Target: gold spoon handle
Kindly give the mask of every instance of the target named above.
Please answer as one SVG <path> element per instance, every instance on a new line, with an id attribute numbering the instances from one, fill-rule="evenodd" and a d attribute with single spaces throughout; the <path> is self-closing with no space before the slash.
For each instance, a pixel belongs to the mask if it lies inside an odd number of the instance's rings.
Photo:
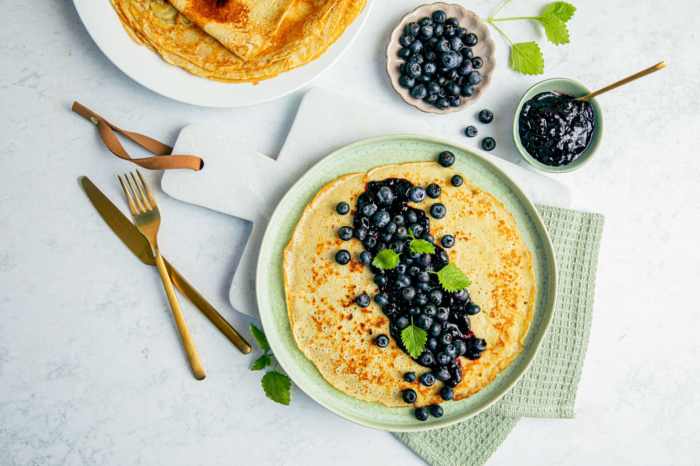
<path id="1" fill-rule="evenodd" d="M 624 85 L 630 82 L 647 75 L 662 69 L 666 67 L 664 60 L 650 67 L 624 78 L 607 86 L 590 93 L 588 95 L 578 98 L 577 100 L 586 102 L 599 95 Z"/>

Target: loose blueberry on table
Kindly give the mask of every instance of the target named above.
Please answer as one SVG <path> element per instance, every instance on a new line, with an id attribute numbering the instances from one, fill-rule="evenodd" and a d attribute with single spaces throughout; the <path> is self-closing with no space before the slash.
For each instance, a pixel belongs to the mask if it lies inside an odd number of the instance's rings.
<path id="1" fill-rule="evenodd" d="M 449 292 L 441 285 L 438 273 L 451 262 L 445 248 L 452 248 L 456 242 L 455 235 L 443 234 L 438 245 L 430 232 L 430 217 L 418 206 L 428 198 L 438 199 L 443 191 L 436 182 L 424 188 L 404 179 L 391 178 L 367 183 L 365 191 L 358 196 L 352 227 L 341 227 L 338 234 L 344 240 L 349 234 L 362 243 L 364 250 L 359 255 L 360 263 L 369 266 L 378 289 L 373 299 L 389 319 L 389 333 L 399 347 L 427 370 L 421 374 L 409 371 L 402 376 L 405 382 L 429 387 L 441 381 L 440 397 L 444 400 L 453 400 L 455 387 L 462 381 L 461 355 L 472 360 L 479 359 L 486 346 L 486 341 L 477 337 L 471 330 L 470 317 L 480 312 L 479 306 L 472 302 L 466 287 Z M 427 334 L 426 345 L 412 356 L 402 339 L 402 332 L 411 326 Z M 436 404 L 429 407 L 417 407 L 413 413 L 418 420 L 427 420 L 429 416 L 441 417 L 444 410 Z M 447 210 L 442 202 L 434 202 L 427 208 L 431 216 L 438 219 L 446 217 Z M 412 404 L 421 402 L 415 389 L 406 388 L 400 393 L 404 402 Z M 421 28 L 438 25 L 453 30 L 458 26 L 437 14 L 438 21 L 416 25 Z M 438 163 L 447 168 L 455 163 L 455 154 L 445 150 L 438 155 Z M 336 263 L 346 266 L 350 261 L 350 253 L 342 248 L 335 256 Z M 355 298 L 355 303 L 362 308 L 368 307 L 372 300 L 367 292 L 363 292 Z M 389 335 L 381 334 L 373 339 L 378 348 L 387 348 L 390 342 Z M 449 181 L 457 188 L 463 184 L 463 178 L 455 174 Z M 414 243 L 422 241 L 420 245 L 428 250 L 417 251 Z M 340 213 L 349 211 L 349 209 L 336 209 Z"/>
<path id="2" fill-rule="evenodd" d="M 399 85 L 408 89 L 411 97 L 425 102 L 441 110 L 462 105 L 463 99 L 474 95 L 476 86 L 483 80 L 479 70 L 484 64 L 482 57 L 475 56 L 472 47 L 476 46 L 479 40 L 477 35 L 460 26 L 457 18 L 448 18 L 444 11 L 438 9 L 429 17 L 425 17 L 416 22 L 405 24 L 403 32 L 399 39 L 400 49 L 397 55 L 404 61 L 400 66 Z"/>

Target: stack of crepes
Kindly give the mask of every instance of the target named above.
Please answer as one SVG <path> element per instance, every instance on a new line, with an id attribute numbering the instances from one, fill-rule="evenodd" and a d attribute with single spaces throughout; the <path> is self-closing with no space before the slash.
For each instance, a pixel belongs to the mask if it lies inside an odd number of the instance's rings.
<path id="1" fill-rule="evenodd" d="M 125 28 L 133 39 L 155 51 L 167 62 L 178 66 L 198 76 L 229 82 L 258 82 L 303 65 L 319 57 L 336 41 L 364 8 L 367 0 L 111 0 Z"/>

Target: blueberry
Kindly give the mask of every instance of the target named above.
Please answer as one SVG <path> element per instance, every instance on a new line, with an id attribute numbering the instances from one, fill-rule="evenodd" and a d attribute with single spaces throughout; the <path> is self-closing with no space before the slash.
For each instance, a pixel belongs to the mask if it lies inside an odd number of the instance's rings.
<path id="1" fill-rule="evenodd" d="M 478 114 L 478 118 L 480 122 L 484 124 L 488 124 L 492 122 L 494 118 L 494 116 L 493 112 L 487 109 L 482 109 Z"/>
<path id="2" fill-rule="evenodd" d="M 430 372 L 426 372 L 420 376 L 420 383 L 425 386 L 429 387 L 433 385 L 435 382 L 435 376 Z"/>
<path id="3" fill-rule="evenodd" d="M 437 307 L 433 304 L 428 304 L 424 307 L 423 311 L 426 316 L 431 317 L 431 318 L 435 316 L 437 312 Z"/>
<path id="4" fill-rule="evenodd" d="M 441 239 L 441 245 L 446 248 L 450 248 L 454 246 L 455 242 L 455 239 L 453 235 L 445 234 Z"/>
<path id="5" fill-rule="evenodd" d="M 374 339 L 375 343 L 378 347 L 382 348 L 386 348 L 389 344 L 389 339 L 387 335 L 381 334 Z"/>
<path id="6" fill-rule="evenodd" d="M 401 291 L 401 295 L 404 300 L 409 301 L 413 300 L 416 294 L 415 289 L 409 286 L 404 288 Z"/>
<path id="7" fill-rule="evenodd" d="M 476 71 L 471 71 L 467 76 L 467 80 L 469 84 L 474 85 L 479 84 L 481 81 L 481 76 L 479 72 L 475 70 Z"/>
<path id="8" fill-rule="evenodd" d="M 460 86 L 457 84 L 453 82 L 449 82 L 445 84 L 445 91 L 446 91 L 448 95 L 454 96 L 458 96 L 460 93 Z"/>
<path id="9" fill-rule="evenodd" d="M 349 263 L 351 259 L 351 255 L 350 255 L 349 251 L 343 249 L 338 251 L 335 255 L 335 260 L 338 264 L 345 265 Z"/>
<path id="10" fill-rule="evenodd" d="M 473 350 L 468 350 L 466 354 L 465 355 L 466 358 L 470 360 L 477 360 L 481 357 L 481 353 L 477 351 Z"/>
<path id="11" fill-rule="evenodd" d="M 381 287 L 385 286 L 388 282 L 386 275 L 382 274 L 378 274 L 374 276 L 374 281 L 376 285 Z"/>
<path id="12" fill-rule="evenodd" d="M 395 267 L 394 271 L 395 270 L 397 274 L 402 275 L 406 273 L 407 269 L 407 267 L 405 263 L 400 263 Z"/>
<path id="13" fill-rule="evenodd" d="M 436 314 L 435 318 L 439 321 L 443 322 L 448 320 L 449 316 L 449 311 L 450 310 L 445 307 L 439 307 Z"/>
<path id="14" fill-rule="evenodd" d="M 373 203 L 369 203 L 364 205 L 360 208 L 361 214 L 365 216 L 370 217 L 377 211 L 378 207 Z"/>
<path id="15" fill-rule="evenodd" d="M 420 26 L 417 23 L 413 22 L 409 22 L 404 28 L 404 34 L 412 36 L 417 36 L 420 30 Z"/>
<path id="16" fill-rule="evenodd" d="M 422 73 L 422 69 L 421 64 L 420 64 L 416 62 L 406 63 L 406 73 L 404 73 L 410 77 L 415 78 L 421 75 Z"/>
<path id="17" fill-rule="evenodd" d="M 435 322 L 431 327 L 429 332 L 431 336 L 437 337 L 441 334 L 442 328 L 442 324 L 438 322 Z"/>
<path id="18" fill-rule="evenodd" d="M 464 45 L 460 37 L 455 36 L 450 39 L 450 45 L 453 51 L 458 52 L 462 49 Z"/>
<path id="19" fill-rule="evenodd" d="M 418 84 L 411 88 L 410 93 L 411 97 L 415 98 L 416 99 L 422 99 L 426 97 L 428 95 L 427 90 L 424 84 Z"/>
<path id="20" fill-rule="evenodd" d="M 415 409 L 414 414 L 415 418 L 421 421 L 427 421 L 429 417 L 429 412 L 428 408 L 424 407 L 420 407 Z"/>
<path id="21" fill-rule="evenodd" d="M 427 76 L 428 75 L 433 75 L 437 70 L 435 63 L 429 62 L 423 64 L 423 67 L 422 74 Z M 429 92 L 430 91 L 430 87 L 428 87 Z M 439 88 L 438 90 L 435 90 L 435 92 L 438 92 Z M 433 81 L 429 81 L 428 83 L 432 82 Z"/>
<path id="22" fill-rule="evenodd" d="M 358 296 L 357 297 L 355 301 L 357 305 L 363 308 L 365 308 L 369 306 L 371 300 L 368 294 L 363 292 Z"/>
<path id="23" fill-rule="evenodd" d="M 397 226 L 396 237 L 400 239 L 404 239 L 408 237 L 408 233 L 407 229 L 403 226 L 399 226 L 398 228 Z"/>
<path id="24" fill-rule="evenodd" d="M 441 290 L 439 289 L 435 289 L 430 292 L 430 298 L 431 302 L 435 305 L 440 305 L 443 299 L 443 294 Z"/>
<path id="25" fill-rule="evenodd" d="M 444 29 L 443 36 L 447 38 L 451 38 L 455 36 L 456 35 L 455 30 L 456 30 L 455 26 L 454 26 L 450 24 L 445 24 Z"/>
<path id="26" fill-rule="evenodd" d="M 445 98 L 441 98 L 437 100 L 436 105 L 439 109 L 445 109 L 449 107 L 449 103 L 448 99 Z"/>
<path id="27" fill-rule="evenodd" d="M 496 141 L 491 137 L 487 137 L 482 140 L 481 145 L 482 149 L 486 151 L 492 151 L 496 146 Z"/>
<path id="28" fill-rule="evenodd" d="M 338 234 L 339 238 L 345 241 L 350 240 L 353 236 L 353 230 L 351 227 L 347 226 L 343 226 L 338 229 Z"/>
<path id="29" fill-rule="evenodd" d="M 445 347 L 444 351 L 451 357 L 453 358 L 457 356 L 457 350 L 454 344 L 446 344 Z"/>
<path id="30" fill-rule="evenodd" d="M 398 329 L 401 330 L 407 327 L 410 325 L 410 321 L 408 317 L 404 316 L 400 316 L 395 322 Z"/>
<path id="31" fill-rule="evenodd" d="M 397 54 L 399 58 L 401 58 L 405 60 L 409 58 L 410 57 L 412 53 L 410 49 L 406 47 L 402 47 L 398 52 Z M 400 68 L 401 71 L 404 68 Z"/>
<path id="32" fill-rule="evenodd" d="M 454 27 L 458 27 L 459 25 L 459 21 L 456 17 L 452 17 L 446 20 L 446 24 Z"/>
<path id="33" fill-rule="evenodd" d="M 414 403 L 417 399 L 417 395 L 414 389 L 406 389 L 402 391 L 402 397 L 403 401 L 410 404 Z"/>
<path id="34" fill-rule="evenodd" d="M 458 107 L 460 106 L 462 102 L 460 97 L 458 96 L 453 95 L 448 98 L 449 103 L 451 107 Z M 459 87 L 456 88 L 459 90 Z"/>
<path id="35" fill-rule="evenodd" d="M 467 61 L 462 63 L 456 70 L 459 76 L 466 76 L 470 73 L 469 72 L 473 71 L 473 68 L 470 61 Z"/>
<path id="36" fill-rule="evenodd" d="M 464 132 L 466 136 L 471 138 L 477 136 L 478 132 L 478 130 L 475 126 L 471 125 L 465 128 Z"/>
<path id="37" fill-rule="evenodd" d="M 429 407 L 429 411 L 432 416 L 438 418 L 442 417 L 444 413 L 443 409 L 440 405 L 436 404 L 434 404 Z"/>
<path id="38" fill-rule="evenodd" d="M 404 224 L 404 219 L 403 215 L 399 214 L 398 214 L 393 217 L 392 222 L 396 224 L 398 226 L 400 226 Z"/>
<path id="39" fill-rule="evenodd" d="M 473 52 L 473 50 L 469 47 L 463 47 L 460 51 L 460 52 L 464 59 L 471 59 L 474 57 Z"/>
<path id="40" fill-rule="evenodd" d="M 443 382 L 444 382 L 450 379 L 451 375 L 449 371 L 446 367 L 441 367 L 437 372 L 435 375 L 437 379 Z"/>
<path id="41" fill-rule="evenodd" d="M 429 63 L 435 64 L 438 58 L 436 53 L 432 50 L 427 50 L 429 51 L 424 51 L 423 55 L 426 62 Z M 432 39 L 431 41 L 428 42 L 432 43 L 433 41 Z M 438 41 L 436 40 L 435 40 L 436 43 Z"/>
<path id="42" fill-rule="evenodd" d="M 382 292 L 381 292 L 376 295 L 375 296 L 375 301 L 378 305 L 383 306 L 387 305 L 389 302 L 389 298 L 387 294 Z"/>
<path id="43" fill-rule="evenodd" d="M 471 63 L 474 69 L 481 69 L 484 63 L 482 58 L 480 57 L 474 57 L 471 59 Z"/>
<path id="44" fill-rule="evenodd" d="M 434 24 L 433 29 L 433 38 L 440 38 L 443 36 L 444 32 L 444 25 L 442 24 Z"/>
<path id="45" fill-rule="evenodd" d="M 423 49 L 423 43 L 419 40 L 415 40 L 415 41 L 411 43 L 408 47 L 408 48 L 411 52 L 413 55 L 413 57 L 420 56 L 416 54 L 419 54 Z M 423 60 L 422 56 L 418 59 L 414 61 L 417 62 L 415 63 L 422 64 Z"/>
<path id="46" fill-rule="evenodd" d="M 438 365 L 443 366 L 447 366 L 451 361 L 451 359 L 448 354 L 444 352 L 441 352 L 437 354 L 436 359 Z M 440 378 L 439 375 L 438 378 Z"/>
<path id="47" fill-rule="evenodd" d="M 432 13 L 432 19 L 434 23 L 441 24 L 445 23 L 447 19 L 447 15 L 445 11 L 443 10 L 437 10 Z"/>
<path id="48" fill-rule="evenodd" d="M 444 167 L 449 167 L 453 165 L 455 161 L 455 156 L 452 152 L 448 151 L 442 151 L 438 156 L 438 163 Z"/>
<path id="49" fill-rule="evenodd" d="M 461 65 L 463 59 L 462 59 L 461 55 L 456 52 L 452 51 L 448 51 L 443 53 L 440 58 L 442 66 L 448 70 L 453 69 Z"/>
<path id="50" fill-rule="evenodd" d="M 467 291 L 463 289 L 458 291 L 453 294 L 453 298 L 457 301 L 461 302 L 465 302 L 469 299 L 469 295 Z"/>
<path id="51" fill-rule="evenodd" d="M 469 33 L 464 36 L 464 43 L 469 47 L 474 47 L 478 42 L 478 38 L 476 34 L 472 33 Z"/>
<path id="52" fill-rule="evenodd" d="M 462 38 L 467 34 L 467 30 L 465 28 L 461 27 L 457 27 L 456 29 L 455 27 L 455 36 L 461 38 Z"/>
<path id="53" fill-rule="evenodd" d="M 417 23 L 421 26 L 432 25 L 432 21 L 431 18 L 427 17 L 424 17 Z"/>
<path id="54" fill-rule="evenodd" d="M 442 398 L 442 399 L 448 401 L 453 399 L 454 397 L 454 391 L 451 387 L 447 386 L 445 386 L 440 390 L 440 394 Z"/>
<path id="55" fill-rule="evenodd" d="M 433 218 L 437 219 L 441 219 L 445 217 L 446 213 L 446 209 L 443 203 L 434 203 L 430 208 L 430 214 Z"/>
<path id="56" fill-rule="evenodd" d="M 414 299 L 414 303 L 419 306 L 423 306 L 428 303 L 428 299 L 426 295 L 422 293 L 417 293 Z"/>
<path id="57" fill-rule="evenodd" d="M 419 314 L 421 315 L 418 315 L 415 321 L 416 326 L 417 326 L 423 329 L 428 329 L 432 324 L 433 318 L 429 317 L 424 314 Z"/>
<path id="58" fill-rule="evenodd" d="M 438 345 L 438 343 L 436 339 L 434 338 L 429 338 L 427 341 L 426 346 L 429 350 L 434 351 L 437 349 Z"/>
<path id="59" fill-rule="evenodd" d="M 411 35 L 405 35 L 407 34 L 403 35 L 399 38 L 399 42 L 403 47 L 407 47 L 415 41 L 415 37 Z"/>
<path id="60" fill-rule="evenodd" d="M 368 249 L 373 249 L 377 244 L 377 239 L 374 237 L 368 237 L 363 240 L 363 245 Z"/>
<path id="61" fill-rule="evenodd" d="M 475 89 L 473 85 L 465 84 L 461 86 L 461 95 L 464 97 L 470 97 L 474 95 Z"/>
<path id="62" fill-rule="evenodd" d="M 406 372 L 403 377 L 404 381 L 411 383 L 415 382 L 417 378 L 415 372 L 409 371 L 411 372 Z"/>
<path id="63" fill-rule="evenodd" d="M 429 39 L 433 37 L 434 31 L 434 29 L 432 25 L 425 25 L 427 26 L 422 26 L 420 32 L 420 36 L 424 39 Z"/>
<path id="64" fill-rule="evenodd" d="M 439 197 L 441 193 L 441 189 L 439 185 L 435 183 L 430 183 L 426 188 L 426 193 L 429 197 L 434 198 L 435 198 Z"/>
<path id="65" fill-rule="evenodd" d="M 439 53 L 445 53 L 450 52 L 450 44 L 448 40 L 446 39 L 442 39 L 437 42 L 437 43 L 435 47 L 435 51 Z"/>
<path id="66" fill-rule="evenodd" d="M 452 341 L 452 335 L 449 333 L 445 333 L 441 334 L 438 340 L 439 343 L 444 346 L 448 345 L 453 342 Z"/>
<path id="67" fill-rule="evenodd" d="M 416 277 L 419 282 L 429 282 L 430 278 L 430 276 L 428 272 L 424 271 L 422 271 Z"/>
<path id="68" fill-rule="evenodd" d="M 406 212 L 404 216 L 406 220 L 406 222 L 410 224 L 415 223 L 417 222 L 418 218 L 418 216 L 415 210 L 411 209 Z"/>
<path id="69" fill-rule="evenodd" d="M 455 175 L 451 177 L 451 184 L 456 187 L 462 186 L 464 181 L 461 175 Z"/>
<path id="70" fill-rule="evenodd" d="M 458 339 L 453 343 L 457 351 L 457 355 L 461 356 L 465 354 L 467 349 L 464 340 Z"/>
<path id="71" fill-rule="evenodd" d="M 466 308 L 466 313 L 469 315 L 475 315 L 479 313 L 481 308 L 477 305 L 473 303 L 469 303 Z"/>
<path id="72" fill-rule="evenodd" d="M 412 316 L 418 316 L 420 313 L 420 309 L 416 307 L 412 307 L 408 309 L 408 313 Z"/>
<path id="73" fill-rule="evenodd" d="M 425 199 L 426 193 L 426 192 L 423 188 L 419 187 L 413 187 L 409 192 L 408 196 L 411 201 L 417 203 L 421 202 Z"/>
<path id="74" fill-rule="evenodd" d="M 344 215 L 350 212 L 350 205 L 346 202 L 342 201 L 343 202 L 339 202 L 336 206 L 336 212 L 341 215 Z"/>
<path id="75" fill-rule="evenodd" d="M 414 87 L 416 83 L 415 78 L 410 77 L 406 75 L 401 75 L 399 78 L 399 85 L 402 87 L 411 89 L 410 88 Z"/>
<path id="76" fill-rule="evenodd" d="M 434 357 L 431 351 L 424 351 L 420 356 L 418 360 L 418 362 L 422 365 L 426 366 L 430 366 L 434 364 Z"/>
<path id="77" fill-rule="evenodd" d="M 487 343 L 485 339 L 475 338 L 471 340 L 472 342 L 471 347 L 477 351 L 481 352 L 485 351 L 487 347 Z"/>
<path id="78" fill-rule="evenodd" d="M 383 228 L 389 224 L 391 220 L 391 215 L 385 210 L 383 209 L 376 212 L 372 217 L 372 224 L 378 228 Z"/>

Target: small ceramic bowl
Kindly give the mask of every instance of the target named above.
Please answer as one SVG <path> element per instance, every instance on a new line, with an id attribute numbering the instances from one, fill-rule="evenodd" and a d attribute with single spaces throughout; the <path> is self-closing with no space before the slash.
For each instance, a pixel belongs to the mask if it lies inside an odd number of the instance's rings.
<path id="1" fill-rule="evenodd" d="M 543 171 L 555 173 L 571 172 L 579 168 L 591 159 L 599 145 L 603 132 L 603 123 L 602 110 L 594 97 L 590 102 L 593 106 L 595 127 L 591 142 L 584 152 L 580 154 L 578 158 L 566 165 L 558 166 L 551 166 L 542 163 L 529 154 L 521 142 L 519 131 L 519 119 L 522 108 L 526 102 L 539 93 L 550 91 L 578 97 L 585 95 L 591 92 L 584 85 L 574 80 L 566 78 L 553 78 L 539 82 L 528 89 L 521 99 L 515 111 L 513 127 L 513 134 L 514 142 L 521 156 L 530 164 Z"/>
<path id="2" fill-rule="evenodd" d="M 458 111 L 463 109 L 478 98 L 488 86 L 492 78 L 495 67 L 494 53 L 495 45 L 490 36 L 488 27 L 475 13 L 457 4 L 434 3 L 420 6 L 402 18 L 399 24 L 392 32 L 387 49 L 387 71 L 394 90 L 408 103 L 421 111 L 429 113 L 442 114 Z M 440 9 L 445 11 L 448 17 L 456 17 L 459 21 L 461 27 L 465 27 L 469 32 L 473 32 L 480 38 L 476 46 L 472 48 L 475 56 L 480 56 L 484 62 L 482 68 L 478 70 L 482 76 L 481 82 L 476 86 L 472 97 L 462 97 L 462 104 L 457 107 L 450 107 L 446 109 L 440 109 L 421 100 L 415 99 L 409 95 L 409 89 L 403 88 L 399 83 L 400 72 L 398 67 L 405 61 L 398 56 L 398 52 L 401 48 L 399 40 L 407 23 L 419 21 L 422 17 L 431 16 L 433 12 Z"/>

